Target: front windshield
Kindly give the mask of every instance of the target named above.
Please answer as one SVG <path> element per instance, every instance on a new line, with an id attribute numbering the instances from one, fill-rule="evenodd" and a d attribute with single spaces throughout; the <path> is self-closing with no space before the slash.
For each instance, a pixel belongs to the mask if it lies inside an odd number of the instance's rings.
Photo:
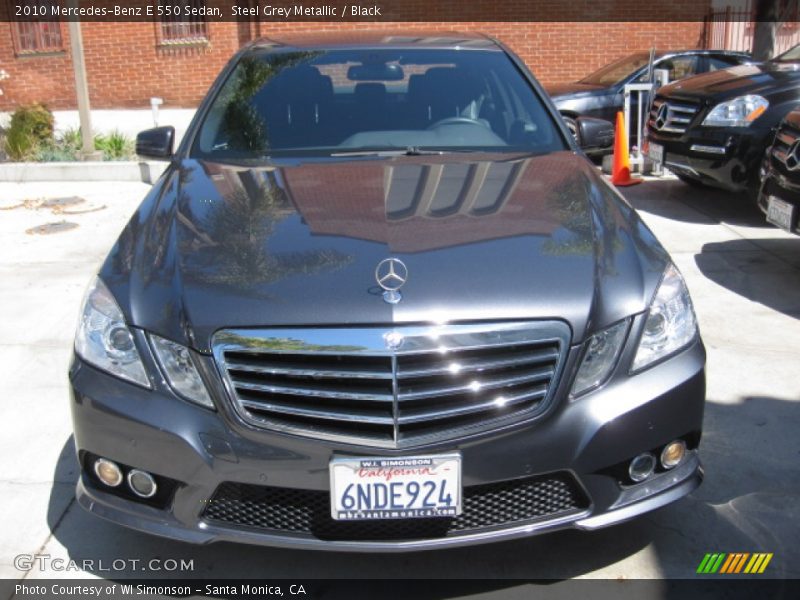
<path id="1" fill-rule="evenodd" d="M 567 148 L 567 144 L 538 95 L 503 52 L 478 50 L 360 49 L 353 50 L 287 51 L 258 51 L 242 57 L 213 101 L 194 141 L 192 157 L 215 160 L 260 158 L 272 156 L 349 154 L 367 150 L 450 151 L 550 152 Z"/>
<path id="2" fill-rule="evenodd" d="M 800 44 L 790 49 L 784 53 L 771 60 L 778 62 L 795 62 L 800 61 Z"/>
<path id="3" fill-rule="evenodd" d="M 642 67 L 647 65 L 649 61 L 649 54 L 645 53 L 637 53 L 623 58 L 603 67 L 580 81 L 584 83 L 607 86 L 613 85 L 625 79 Z"/>

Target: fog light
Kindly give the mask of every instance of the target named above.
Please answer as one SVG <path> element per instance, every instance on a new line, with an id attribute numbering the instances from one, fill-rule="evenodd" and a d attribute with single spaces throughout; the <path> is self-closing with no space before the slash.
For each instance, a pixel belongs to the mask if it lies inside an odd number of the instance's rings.
<path id="1" fill-rule="evenodd" d="M 686 443 L 682 440 L 676 440 L 665 446 L 661 453 L 660 458 L 661 465 L 666 469 L 671 469 L 681 463 L 686 453 Z"/>
<path id="2" fill-rule="evenodd" d="M 656 465 L 656 459 L 650 452 L 639 455 L 632 460 L 629 469 L 629 475 L 631 480 L 638 483 L 643 481 L 650 477 L 653 473 Z"/>
<path id="3" fill-rule="evenodd" d="M 119 486 L 123 479 L 122 473 L 119 467 L 113 462 L 103 458 L 98 458 L 94 463 L 94 471 L 99 480 L 104 484 L 110 487 L 115 487 Z"/>
<path id="4" fill-rule="evenodd" d="M 137 495 L 143 498 L 149 498 L 155 495 L 157 488 L 156 482 L 150 474 L 144 471 L 137 469 L 132 469 L 128 474 L 127 478 L 128 484 L 132 491 Z"/>

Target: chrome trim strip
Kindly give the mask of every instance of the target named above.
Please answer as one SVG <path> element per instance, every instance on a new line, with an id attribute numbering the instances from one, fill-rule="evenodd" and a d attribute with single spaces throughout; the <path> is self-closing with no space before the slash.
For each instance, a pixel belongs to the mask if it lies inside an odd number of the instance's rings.
<path id="1" fill-rule="evenodd" d="M 243 406 L 259 410 L 267 410 L 283 414 L 315 418 L 317 419 L 347 421 L 354 422 L 364 422 L 375 424 L 394 425 L 394 418 L 390 416 L 386 417 L 370 416 L 362 413 L 356 414 L 350 414 L 345 412 L 325 410 L 326 411 L 307 409 L 296 407 L 289 407 L 281 404 L 277 404 L 269 402 L 262 403 L 249 400 L 240 400 L 239 401 Z"/>
<path id="2" fill-rule="evenodd" d="M 712 146 L 697 144 L 690 145 L 690 151 L 713 154 L 719 154 L 723 155 L 727 152 L 725 147 Z"/>
<path id="3" fill-rule="evenodd" d="M 669 110 L 676 112 L 680 112 L 684 113 L 695 114 L 697 111 L 697 107 L 692 106 L 668 103 Z"/>
<path id="4" fill-rule="evenodd" d="M 400 416 L 397 421 L 401 424 L 408 424 L 458 416 L 479 412 L 499 406 L 505 407 L 520 404 L 538 397 L 540 398 L 546 396 L 546 390 L 541 390 L 536 392 L 517 395 L 509 398 L 501 405 L 494 401 L 471 405 L 466 405 L 456 408 L 445 410 L 426 412 L 405 416 Z"/>
<path id="5" fill-rule="evenodd" d="M 776 136 L 779 141 L 787 145 L 790 146 L 799 138 L 788 134 L 784 130 L 780 130 Z"/>
<path id="6" fill-rule="evenodd" d="M 268 384 L 258 384 L 247 382 L 237 382 L 236 386 L 247 390 L 267 392 L 271 393 L 289 395 L 303 396 L 315 398 L 348 399 L 372 402 L 392 402 L 393 398 L 391 394 L 381 394 L 357 392 L 344 392 L 296 386 L 284 386 Z"/>
<path id="7" fill-rule="evenodd" d="M 550 360 L 556 360 L 559 353 L 551 351 L 540 351 L 540 352 L 522 357 L 509 359 L 503 359 L 494 361 L 490 360 L 482 360 L 476 359 L 459 362 L 459 373 L 480 372 L 484 370 L 513 367 L 528 364 L 532 365 Z M 431 376 L 446 375 L 452 372 L 450 368 L 444 367 L 438 368 L 416 369 L 403 370 L 402 367 L 398 367 L 397 376 L 398 379 L 418 378 L 422 377 Z"/>
<path id="8" fill-rule="evenodd" d="M 479 383 L 480 387 L 473 387 L 473 384 L 460 385 L 447 387 L 438 387 L 426 390 L 415 392 L 408 392 L 398 391 L 398 402 L 418 400 L 423 398 L 454 395 L 471 392 L 477 394 L 483 391 L 496 389 L 508 386 L 537 382 L 547 378 L 552 378 L 553 373 L 553 369 L 538 369 L 537 371 L 526 375 L 511 377 L 494 379 Z"/>
<path id="9" fill-rule="evenodd" d="M 384 372 L 378 371 L 352 370 L 353 371 L 343 370 L 318 369 L 249 365 L 235 361 L 228 361 L 228 367 L 232 370 L 275 375 L 292 375 L 309 376 L 335 379 L 339 378 L 356 379 L 388 380 L 392 379 L 392 373 L 388 370 Z"/>

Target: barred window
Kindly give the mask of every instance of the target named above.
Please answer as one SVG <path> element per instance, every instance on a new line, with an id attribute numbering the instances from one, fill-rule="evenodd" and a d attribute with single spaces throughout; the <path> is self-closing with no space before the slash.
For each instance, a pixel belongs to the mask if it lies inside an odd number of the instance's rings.
<path id="1" fill-rule="evenodd" d="M 12 22 L 12 35 L 16 54 L 31 54 L 60 52 L 64 50 L 63 38 L 61 30 L 61 24 L 58 20 L 49 21 L 41 20 L 42 13 L 50 15 L 52 6 L 57 4 L 57 0 L 16 0 L 13 5 L 22 7 L 22 14 L 37 15 L 28 17 L 30 21 L 21 20 Z"/>
<path id="2" fill-rule="evenodd" d="M 159 0 L 159 14 L 160 18 L 159 31 L 159 43 L 164 44 L 183 44 L 204 43 L 208 41 L 208 26 L 205 16 L 198 16 L 206 5 L 206 0 Z"/>

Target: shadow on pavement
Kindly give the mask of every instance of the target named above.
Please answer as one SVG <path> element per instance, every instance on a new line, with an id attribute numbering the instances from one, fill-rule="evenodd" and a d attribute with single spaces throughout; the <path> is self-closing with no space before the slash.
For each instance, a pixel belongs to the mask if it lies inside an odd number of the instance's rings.
<path id="1" fill-rule="evenodd" d="M 418 579 L 458 579 L 464 581 L 417 590 L 415 598 L 448 598 L 504 590 L 511 594 L 534 585 L 585 575 L 645 552 L 645 558 L 623 568 L 628 577 L 695 578 L 695 569 L 706 552 L 774 552 L 774 558 L 765 577 L 800 577 L 800 552 L 795 541 L 800 538 L 800 481 L 787 475 L 787 465 L 796 465 L 800 454 L 800 438 L 795 434 L 800 411 L 797 402 L 768 397 L 749 397 L 734 405 L 708 401 L 701 453 L 706 469 L 706 481 L 695 493 L 674 504 L 626 524 L 591 533 L 565 531 L 522 540 L 466 548 L 406 554 L 349 554 L 277 549 L 223 543 L 197 547 L 136 532 L 87 514 L 73 501 L 65 515 L 53 508 L 47 518 L 52 533 L 75 561 L 91 560 L 109 565 L 116 559 L 138 559 L 142 565 L 153 559 L 194 560 L 191 572 L 142 571 L 130 568 L 121 572 L 93 571 L 97 576 L 117 580 L 133 577 L 158 578 L 367 579 L 372 578 Z M 77 480 L 71 437 L 64 446 L 55 477 L 55 481 Z M 56 498 L 59 487 L 54 485 L 50 508 L 63 506 L 63 498 Z M 663 598 L 673 597 L 667 586 Z"/>
<path id="2" fill-rule="evenodd" d="M 645 183 L 623 190 L 625 197 L 635 208 L 663 217 L 683 222 L 703 224 L 716 223 L 769 229 L 774 227 L 766 222 L 764 215 L 753 201 L 743 195 L 709 187 L 695 187 L 673 179 L 654 180 L 648 179 Z"/>
<path id="3" fill-rule="evenodd" d="M 800 574 L 800 553 L 795 540 L 800 539 L 800 479 L 789 474 L 788 465 L 796 465 L 800 454 L 800 438 L 795 433 L 800 418 L 800 405 L 796 399 L 782 399 L 771 397 L 747 397 L 737 404 L 718 403 L 712 400 L 707 401 L 703 437 L 700 447 L 706 475 L 703 485 L 684 500 L 643 518 L 650 526 L 655 560 L 665 578 L 695 578 L 697 567 L 706 552 L 771 552 L 775 555 L 762 578 L 797 578 Z"/>
<path id="4" fill-rule="evenodd" d="M 701 252 L 695 255 L 695 261 L 699 269 L 705 277 L 739 295 L 770 308 L 800 319 L 800 237 L 787 238 L 744 239 L 707 243 L 702 246 Z"/>
<path id="5" fill-rule="evenodd" d="M 279 549 L 225 543 L 197 546 L 156 537 L 130 530 L 87 513 L 73 501 L 64 516 L 57 507 L 63 506 L 63 500 L 55 497 L 59 490 L 53 488 L 48 524 L 56 540 L 66 548 L 70 559 L 80 562 L 101 560 L 107 566 L 117 559 L 138 559 L 142 564 L 152 559 L 193 560 L 194 570 L 186 572 L 139 571 L 129 568 L 121 572 L 92 572 L 104 578 L 121 579 L 135 577 L 158 578 L 322 578 L 351 579 L 394 578 L 398 579 L 437 578 L 486 580 L 448 587 L 448 594 L 426 597 L 453 597 L 521 585 L 520 581 L 564 579 L 579 576 L 618 562 L 638 552 L 650 543 L 649 529 L 640 520 L 591 534 L 574 531 L 559 532 L 526 539 L 467 548 L 400 554 L 333 553 Z M 73 447 L 71 438 L 64 446 L 58 470 L 69 468 L 74 483 L 77 478 Z M 64 482 L 64 473 L 56 472 L 56 478 Z"/>

